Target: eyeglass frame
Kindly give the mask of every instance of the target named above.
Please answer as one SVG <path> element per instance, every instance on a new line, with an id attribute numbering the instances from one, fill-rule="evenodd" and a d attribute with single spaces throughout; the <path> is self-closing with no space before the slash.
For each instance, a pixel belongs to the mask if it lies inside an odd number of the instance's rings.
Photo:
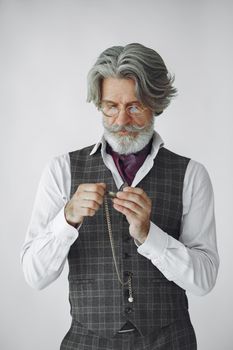
<path id="1" fill-rule="evenodd" d="M 143 117 L 143 113 L 144 111 L 149 109 L 148 107 L 144 107 L 142 108 L 136 105 L 132 102 L 132 103 L 125 107 L 123 107 L 127 114 L 129 116 L 133 118 L 141 118 Z M 101 106 L 102 100 L 98 109 L 108 118 L 116 118 L 118 117 L 121 110 L 119 107 L 115 106 L 115 107 L 117 110 L 117 112 L 115 116 L 110 116 L 106 114 L 103 110 L 103 107 Z M 133 115 L 128 112 L 128 109 L 134 106 L 141 110 L 141 115 L 139 116 Z M 111 101 L 103 101 L 103 102 L 112 104 L 113 107 L 116 104 Z"/>

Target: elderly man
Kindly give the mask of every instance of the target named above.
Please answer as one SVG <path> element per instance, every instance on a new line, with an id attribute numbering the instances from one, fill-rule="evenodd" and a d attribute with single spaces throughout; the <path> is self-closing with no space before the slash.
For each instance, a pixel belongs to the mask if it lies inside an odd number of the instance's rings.
<path id="1" fill-rule="evenodd" d="M 186 291 L 200 296 L 209 292 L 215 284 L 219 262 L 216 244 L 213 191 L 208 174 L 203 165 L 193 160 L 176 154 L 165 148 L 162 139 L 154 129 L 154 117 L 162 113 L 176 93 L 173 82 L 161 57 L 157 52 L 140 44 L 133 43 L 125 46 L 113 46 L 101 53 L 88 75 L 88 102 L 93 102 L 102 115 L 104 131 L 101 141 L 95 145 L 60 156 L 52 160 L 45 170 L 41 179 L 29 228 L 22 252 L 22 264 L 26 280 L 33 287 L 43 289 L 60 275 L 67 258 L 69 263 L 69 293 L 72 321 L 70 329 L 61 343 L 61 350 L 90 349 L 144 349 L 189 350 L 197 348 L 195 335 L 189 316 Z"/>

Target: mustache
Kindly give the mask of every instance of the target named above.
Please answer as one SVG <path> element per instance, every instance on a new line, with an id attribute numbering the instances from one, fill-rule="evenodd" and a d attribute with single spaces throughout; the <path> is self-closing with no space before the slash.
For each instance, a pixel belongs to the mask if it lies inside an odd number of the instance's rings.
<path id="1" fill-rule="evenodd" d="M 129 125 L 123 126 L 113 125 L 111 126 L 104 123 L 104 127 L 110 132 L 116 133 L 117 132 L 125 131 L 132 132 L 136 132 L 141 131 L 147 128 L 148 126 L 147 127 L 143 126 Z"/>

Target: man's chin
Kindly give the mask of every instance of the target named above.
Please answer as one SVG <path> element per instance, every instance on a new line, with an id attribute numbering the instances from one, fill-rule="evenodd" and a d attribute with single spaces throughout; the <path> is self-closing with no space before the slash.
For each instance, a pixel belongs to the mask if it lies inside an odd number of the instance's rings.
<path id="1" fill-rule="evenodd" d="M 119 144 L 125 145 L 129 145 L 132 142 L 137 141 L 137 137 L 136 133 L 130 132 L 129 132 L 124 133 L 123 131 L 121 135 L 120 132 L 119 133 L 111 135 L 111 139 L 112 139 Z"/>

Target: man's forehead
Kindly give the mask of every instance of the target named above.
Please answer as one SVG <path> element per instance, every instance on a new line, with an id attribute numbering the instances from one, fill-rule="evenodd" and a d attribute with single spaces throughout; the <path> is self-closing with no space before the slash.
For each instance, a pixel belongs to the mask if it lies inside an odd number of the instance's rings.
<path id="1" fill-rule="evenodd" d="M 132 79 L 118 78 L 109 77 L 104 79 L 103 78 L 101 96 L 102 94 L 102 100 L 105 100 L 113 102 L 130 102 L 134 101 L 139 102 L 136 95 L 135 84 L 134 80 Z"/>

